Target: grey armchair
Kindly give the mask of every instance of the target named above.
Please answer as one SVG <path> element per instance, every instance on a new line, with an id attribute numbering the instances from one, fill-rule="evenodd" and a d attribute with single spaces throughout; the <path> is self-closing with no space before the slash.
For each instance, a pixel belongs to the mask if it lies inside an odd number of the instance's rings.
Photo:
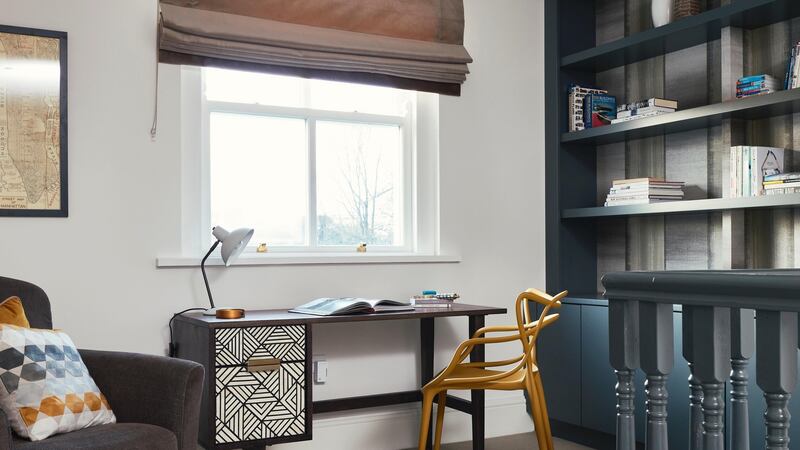
<path id="1" fill-rule="evenodd" d="M 51 450 L 61 449 L 128 450 L 197 450 L 200 401 L 204 375 L 202 366 L 193 362 L 152 355 L 88 350 L 79 350 L 80 354 L 96 383 L 109 402 L 117 418 L 117 424 L 103 425 L 58 435 L 36 442 L 21 439 L 11 431 L 6 415 L 0 409 L 0 449 Z M 43 290 L 34 284 L 0 276 L 0 301 L 14 295 L 20 297 L 30 324 L 35 328 L 53 328 L 49 299 Z"/>

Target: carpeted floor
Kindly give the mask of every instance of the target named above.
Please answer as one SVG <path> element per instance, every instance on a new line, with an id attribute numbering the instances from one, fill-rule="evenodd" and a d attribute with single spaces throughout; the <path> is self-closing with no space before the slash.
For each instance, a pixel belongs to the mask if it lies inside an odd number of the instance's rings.
<path id="1" fill-rule="evenodd" d="M 538 450 L 535 436 L 533 432 L 529 433 L 486 439 L 486 450 Z M 554 446 L 556 450 L 588 450 L 591 448 L 556 438 L 554 438 Z M 461 442 L 442 445 L 442 450 L 472 450 L 472 442 Z"/>

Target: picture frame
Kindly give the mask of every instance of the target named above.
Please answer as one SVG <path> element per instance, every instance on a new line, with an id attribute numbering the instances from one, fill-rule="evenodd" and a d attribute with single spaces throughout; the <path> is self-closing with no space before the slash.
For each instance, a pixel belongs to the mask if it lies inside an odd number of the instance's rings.
<path id="1" fill-rule="evenodd" d="M 68 49 L 66 32 L 0 25 L 0 217 L 68 217 Z"/>

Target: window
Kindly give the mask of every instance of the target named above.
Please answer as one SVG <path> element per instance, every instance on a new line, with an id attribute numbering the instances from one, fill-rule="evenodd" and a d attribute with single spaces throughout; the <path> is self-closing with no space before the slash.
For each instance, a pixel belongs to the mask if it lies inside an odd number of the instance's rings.
<path id="1" fill-rule="evenodd" d="M 200 96 L 201 162 L 185 165 L 184 170 L 200 169 L 200 205 L 195 209 L 203 216 L 198 249 L 206 245 L 209 227 L 217 225 L 233 228 L 245 226 L 256 229 L 248 251 L 265 242 L 271 252 L 351 252 L 363 241 L 371 252 L 434 252 L 434 187 L 429 185 L 435 178 L 435 138 L 425 145 L 425 155 L 421 155 L 420 135 L 431 136 L 432 124 L 419 125 L 419 119 L 433 114 L 419 111 L 420 104 L 438 105 L 435 95 L 381 87 L 217 69 L 184 68 L 183 93 L 187 92 L 186 80 L 195 79 Z M 184 157 L 192 154 L 189 143 L 184 143 Z M 184 137 L 191 128 L 184 117 Z"/>

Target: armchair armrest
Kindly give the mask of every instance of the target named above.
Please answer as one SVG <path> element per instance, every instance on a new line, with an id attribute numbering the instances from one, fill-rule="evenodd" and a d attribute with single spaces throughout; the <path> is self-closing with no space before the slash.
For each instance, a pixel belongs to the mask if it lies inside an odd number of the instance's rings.
<path id="1" fill-rule="evenodd" d="M 200 403 L 205 369 L 199 364 L 189 361 L 158 356 L 130 353 L 87 350 L 79 350 L 82 358 L 95 382 L 106 397 L 119 422 L 142 423 L 156 425 L 173 431 L 177 437 L 179 450 L 197 449 Z"/>

